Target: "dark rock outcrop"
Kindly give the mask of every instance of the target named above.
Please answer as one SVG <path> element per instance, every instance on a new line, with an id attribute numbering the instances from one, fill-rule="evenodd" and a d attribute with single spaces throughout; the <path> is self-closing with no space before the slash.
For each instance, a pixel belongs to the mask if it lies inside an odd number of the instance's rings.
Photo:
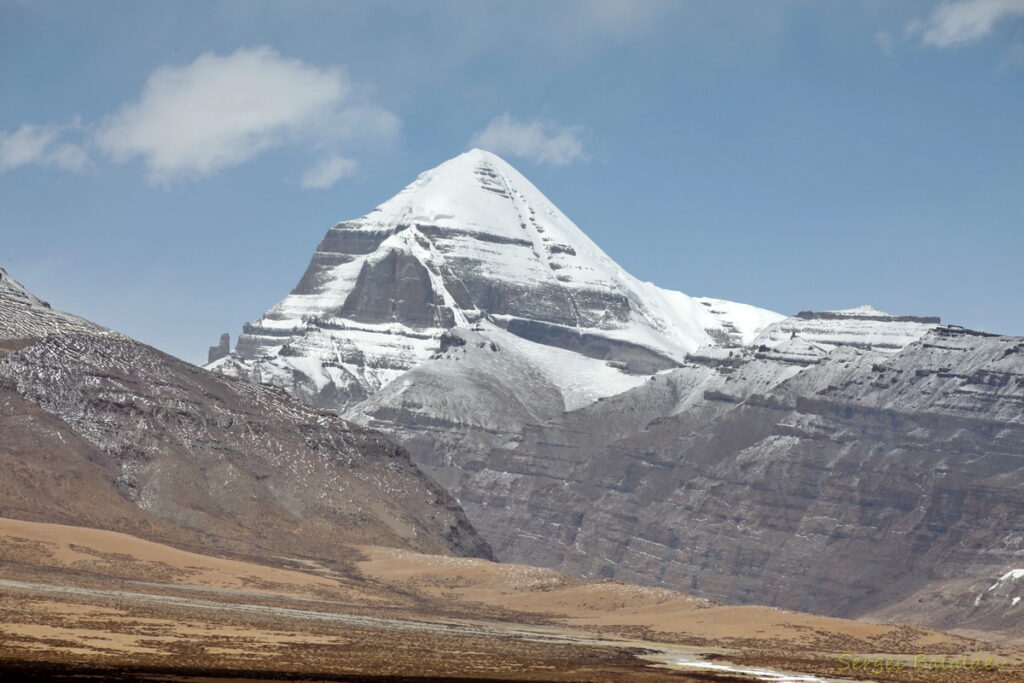
<path id="1" fill-rule="evenodd" d="M 413 327 L 447 328 L 454 326 L 454 315 L 451 309 L 444 306 L 441 296 L 433 291 L 430 275 L 426 268 L 414 257 L 392 249 L 379 261 L 363 263 L 354 287 L 339 310 L 331 312 L 343 318 L 366 323 L 382 323 L 397 322 Z"/>
<path id="2" fill-rule="evenodd" d="M 211 363 L 227 356 L 230 352 L 230 337 L 229 333 L 223 333 L 220 338 L 218 344 L 209 348 L 208 355 L 208 362 Z"/>

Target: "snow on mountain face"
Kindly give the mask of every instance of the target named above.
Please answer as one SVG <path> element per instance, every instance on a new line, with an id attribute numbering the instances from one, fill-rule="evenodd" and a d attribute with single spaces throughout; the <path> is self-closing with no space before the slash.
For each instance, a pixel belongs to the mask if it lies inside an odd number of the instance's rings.
<path id="1" fill-rule="evenodd" d="M 394 197 L 363 217 L 331 227 L 295 290 L 257 322 L 246 326 L 233 354 L 210 365 L 223 373 L 277 384 L 318 405 L 338 407 L 370 395 L 404 373 L 430 360 L 438 352 L 441 335 L 450 328 L 472 328 L 486 336 L 507 332 L 528 344 L 516 351 L 535 356 L 556 347 L 574 353 L 573 375 L 589 375 L 608 392 L 642 381 L 642 375 L 673 367 L 701 345 L 743 345 L 783 316 L 762 309 L 715 299 L 697 299 L 638 280 L 626 273 L 512 166 L 493 154 L 474 149 L 424 173 Z M 569 403 L 591 400 L 603 390 L 576 386 Z M 608 367 L 624 381 L 608 381 Z"/>
<path id="2" fill-rule="evenodd" d="M 11 277 L 4 269 L 0 267 L 0 342 L 10 342 L 40 337 L 57 332 L 98 332 L 104 330 L 97 325 L 73 315 L 54 310 L 49 305 L 32 294 L 22 285 Z"/>
<path id="3" fill-rule="evenodd" d="M 770 325 L 753 340 L 752 344 L 774 347 L 791 338 L 798 338 L 827 350 L 840 346 L 850 346 L 872 349 L 888 353 L 898 352 L 940 325 L 939 317 L 898 316 L 880 311 L 870 306 L 835 311 L 815 312 L 803 312 Z"/>
<path id="4" fill-rule="evenodd" d="M 0 268 L 0 295 L 12 302 L 16 302 L 28 306 L 36 306 L 48 308 L 48 304 L 42 301 L 29 292 L 25 287 L 15 280 L 2 268 Z"/>

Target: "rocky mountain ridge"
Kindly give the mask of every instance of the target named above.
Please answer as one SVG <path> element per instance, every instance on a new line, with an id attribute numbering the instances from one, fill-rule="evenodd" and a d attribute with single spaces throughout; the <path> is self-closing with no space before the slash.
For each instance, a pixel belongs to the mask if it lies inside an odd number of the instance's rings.
<path id="1" fill-rule="evenodd" d="M 654 376 L 640 386 L 561 414 L 533 419 L 522 413 L 454 409 L 449 395 L 463 390 L 450 380 L 485 367 L 485 350 L 468 339 L 461 351 L 409 374 L 407 387 L 386 389 L 360 406 L 363 422 L 390 434 L 456 496 L 499 557 L 553 567 L 584 577 L 605 577 L 676 588 L 727 601 L 756 602 L 844 616 L 871 616 L 950 627 L 961 621 L 1010 632 L 1020 624 L 1021 604 L 981 590 L 1023 562 L 1024 478 L 1024 339 L 985 334 L 954 327 L 938 327 L 898 352 L 845 345 L 828 350 L 795 336 L 773 347 L 699 350 L 681 367 Z M 482 406 L 495 405 L 497 394 L 476 392 Z"/>
<path id="2" fill-rule="evenodd" d="M 788 607 L 857 617 L 936 582 L 998 576 L 1024 561 L 1020 524 L 1024 511 L 1020 490 L 1024 472 L 1022 340 L 941 327 L 895 355 L 846 347 L 808 363 L 802 343 L 798 353 L 749 351 L 726 365 L 701 359 L 632 390 L 527 429 L 504 444 L 482 443 L 468 455 L 465 437 L 454 443 L 435 427 L 430 450 L 420 447 L 424 428 L 405 429 L 419 459 L 437 458 L 445 480 L 501 557 L 517 557 L 578 574 L 681 587 L 719 600 L 762 600 Z M 457 479 L 449 463 L 460 455 Z M 399 421 L 391 416 L 390 432 L 397 435 Z M 368 422 L 383 425 L 384 415 Z"/>
<path id="3" fill-rule="evenodd" d="M 304 405 L 277 389 L 218 376 L 76 317 L 53 310 L 0 271 L 0 455 L 5 473 L 0 516 L 39 521 L 87 523 L 162 539 L 224 549 L 243 548 L 340 558 L 346 553 L 344 543 L 373 543 L 428 551 L 487 556 L 490 550 L 477 536 L 454 500 L 410 461 L 407 454 L 380 435 Z"/>
<path id="4" fill-rule="evenodd" d="M 753 346 L 774 346 L 794 336 L 827 350 L 840 346 L 852 346 L 890 353 L 898 352 L 941 324 L 941 319 L 936 316 L 924 316 L 894 315 L 880 311 L 871 306 L 863 306 L 855 308 L 837 311 L 803 311 L 790 318 L 778 322 L 765 329 L 752 342 Z"/>

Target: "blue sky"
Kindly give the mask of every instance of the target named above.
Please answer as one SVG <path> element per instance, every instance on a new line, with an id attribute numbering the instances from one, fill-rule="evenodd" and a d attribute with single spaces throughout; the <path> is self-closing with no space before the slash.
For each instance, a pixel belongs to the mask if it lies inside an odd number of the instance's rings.
<path id="1" fill-rule="evenodd" d="M 424 171 L 480 142 L 513 163 L 616 260 L 637 277 L 691 294 L 727 298 L 790 313 L 871 304 L 894 313 L 941 315 L 946 322 L 1024 336 L 1024 0 L 962 0 L 954 2 L 820 0 L 423 2 L 61 2 L 0 0 L 0 264 L 44 299 L 189 360 L 200 361 L 219 334 L 256 318 L 291 289 L 328 226 L 365 213 Z"/>

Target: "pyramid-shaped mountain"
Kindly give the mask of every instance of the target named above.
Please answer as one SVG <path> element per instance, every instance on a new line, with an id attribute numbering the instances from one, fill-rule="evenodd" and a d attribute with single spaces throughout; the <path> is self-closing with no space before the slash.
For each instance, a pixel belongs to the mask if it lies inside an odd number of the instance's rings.
<path id="1" fill-rule="evenodd" d="M 398 194 L 360 219 L 340 223 L 329 230 L 294 291 L 259 320 L 246 326 L 234 352 L 214 364 L 223 373 L 276 384 L 320 406 L 339 408 L 368 396 L 438 353 L 449 329 L 473 329 L 492 342 L 509 341 L 540 366 L 548 365 L 555 386 L 571 386 L 564 397 L 569 405 L 625 390 L 655 372 L 675 366 L 699 346 L 748 344 L 762 329 L 784 317 L 756 307 L 714 299 L 695 298 L 640 281 L 625 272 L 517 170 L 493 153 L 472 149 L 421 175 Z"/>

